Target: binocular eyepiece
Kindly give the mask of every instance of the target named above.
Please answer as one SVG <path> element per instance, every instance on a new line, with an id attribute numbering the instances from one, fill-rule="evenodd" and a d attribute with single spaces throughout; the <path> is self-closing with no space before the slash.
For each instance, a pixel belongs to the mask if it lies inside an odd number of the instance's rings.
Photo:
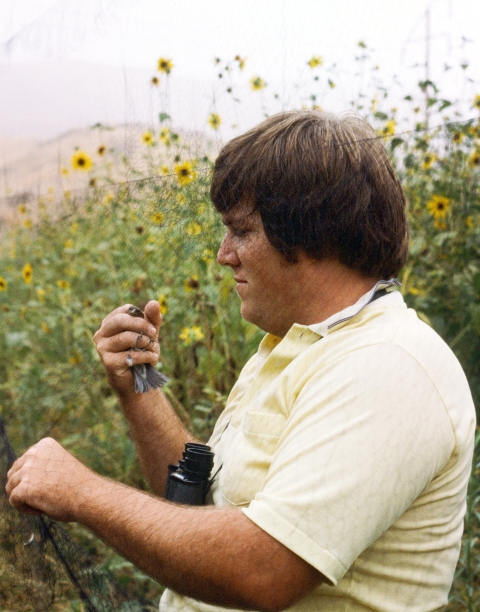
<path id="1" fill-rule="evenodd" d="M 181 504 L 194 505 L 204 505 L 206 496 L 213 482 L 210 478 L 211 471 L 213 466 L 214 454 L 209 446 L 203 444 L 193 443 L 186 443 L 182 458 L 177 465 L 168 465 L 169 471 L 165 494 L 165 499 Z"/>

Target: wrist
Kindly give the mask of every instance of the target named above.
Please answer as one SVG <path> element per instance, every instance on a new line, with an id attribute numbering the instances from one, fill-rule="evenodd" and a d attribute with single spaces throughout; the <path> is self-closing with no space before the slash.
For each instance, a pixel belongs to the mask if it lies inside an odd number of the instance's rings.
<path id="1" fill-rule="evenodd" d="M 121 486 L 105 477 L 88 470 L 90 472 L 81 486 L 76 487 L 77 494 L 73 501 L 72 510 L 73 520 L 88 526 L 92 525 L 95 520 L 109 504 L 113 492 L 116 486 Z"/>

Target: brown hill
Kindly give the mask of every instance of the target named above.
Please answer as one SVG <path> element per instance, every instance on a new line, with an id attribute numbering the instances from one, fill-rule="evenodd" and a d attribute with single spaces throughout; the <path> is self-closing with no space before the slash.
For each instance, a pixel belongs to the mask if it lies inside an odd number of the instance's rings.
<path id="1" fill-rule="evenodd" d="M 0 137 L 0 218 L 4 220 L 18 218 L 18 207 L 38 199 L 39 196 L 46 195 L 51 199 L 58 199 L 67 191 L 71 193 L 85 189 L 93 180 L 97 186 L 113 182 L 118 183 L 146 176 L 154 176 L 162 173 L 162 167 L 167 166 L 172 172 L 175 157 L 186 160 L 205 156 L 214 157 L 218 148 L 217 143 L 208 140 L 203 133 L 174 130 L 180 137 L 168 146 L 160 139 L 160 130 L 151 130 L 154 146 L 146 145 L 141 136 L 150 130 L 144 125 L 123 125 L 112 127 L 98 125 L 91 128 L 72 130 L 52 140 L 44 141 L 14 137 Z M 72 158 L 76 151 L 83 151 L 92 161 L 92 166 L 86 172 L 73 168 Z"/>

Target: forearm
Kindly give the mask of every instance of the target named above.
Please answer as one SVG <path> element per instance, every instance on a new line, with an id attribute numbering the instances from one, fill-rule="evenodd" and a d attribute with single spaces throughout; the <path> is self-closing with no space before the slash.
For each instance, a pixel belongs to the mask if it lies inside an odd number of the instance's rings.
<path id="1" fill-rule="evenodd" d="M 185 442 L 195 440 L 185 428 L 163 393 L 158 390 L 140 394 L 133 392 L 119 396 L 122 411 L 128 423 L 142 469 L 152 490 L 156 495 L 163 496 L 168 472 L 168 465 L 176 463 L 181 458 Z"/>
<path id="2" fill-rule="evenodd" d="M 102 477 L 91 471 L 51 438 L 45 438 L 33 446 L 14 462 L 7 475 L 6 493 L 12 506 L 28 514 L 46 514 L 55 520 L 80 522 L 140 568 L 163 584 L 184 595 L 218 605 L 275 612 L 290 606 L 322 581 L 319 572 L 248 519 L 239 509 L 183 506 L 170 503 Z"/>
<path id="3" fill-rule="evenodd" d="M 318 573 L 297 557 L 291 566 L 292 553 L 251 522 L 240 510 L 209 507 L 195 507 L 179 506 L 153 498 L 145 494 L 99 477 L 96 483 L 76 513 L 76 518 L 143 571 L 164 585 L 183 595 L 216 605 L 246 609 L 277 610 L 288 606 L 311 589 L 318 580 Z M 293 599 L 287 591 L 295 585 Z"/>

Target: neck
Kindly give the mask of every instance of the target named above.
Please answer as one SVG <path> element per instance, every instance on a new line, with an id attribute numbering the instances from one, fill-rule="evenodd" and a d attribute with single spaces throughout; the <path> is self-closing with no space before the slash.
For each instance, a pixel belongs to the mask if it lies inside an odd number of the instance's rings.
<path id="1" fill-rule="evenodd" d="M 310 325 L 321 322 L 338 312 L 357 302 L 360 297 L 372 289 L 379 279 L 370 277 L 366 277 L 357 271 L 353 270 L 334 260 L 311 261 L 304 258 L 298 262 L 298 280 L 295 284 L 294 293 L 281 318 L 276 323 L 275 330 L 270 332 L 278 336 L 283 337 L 294 323 L 305 325 Z"/>

